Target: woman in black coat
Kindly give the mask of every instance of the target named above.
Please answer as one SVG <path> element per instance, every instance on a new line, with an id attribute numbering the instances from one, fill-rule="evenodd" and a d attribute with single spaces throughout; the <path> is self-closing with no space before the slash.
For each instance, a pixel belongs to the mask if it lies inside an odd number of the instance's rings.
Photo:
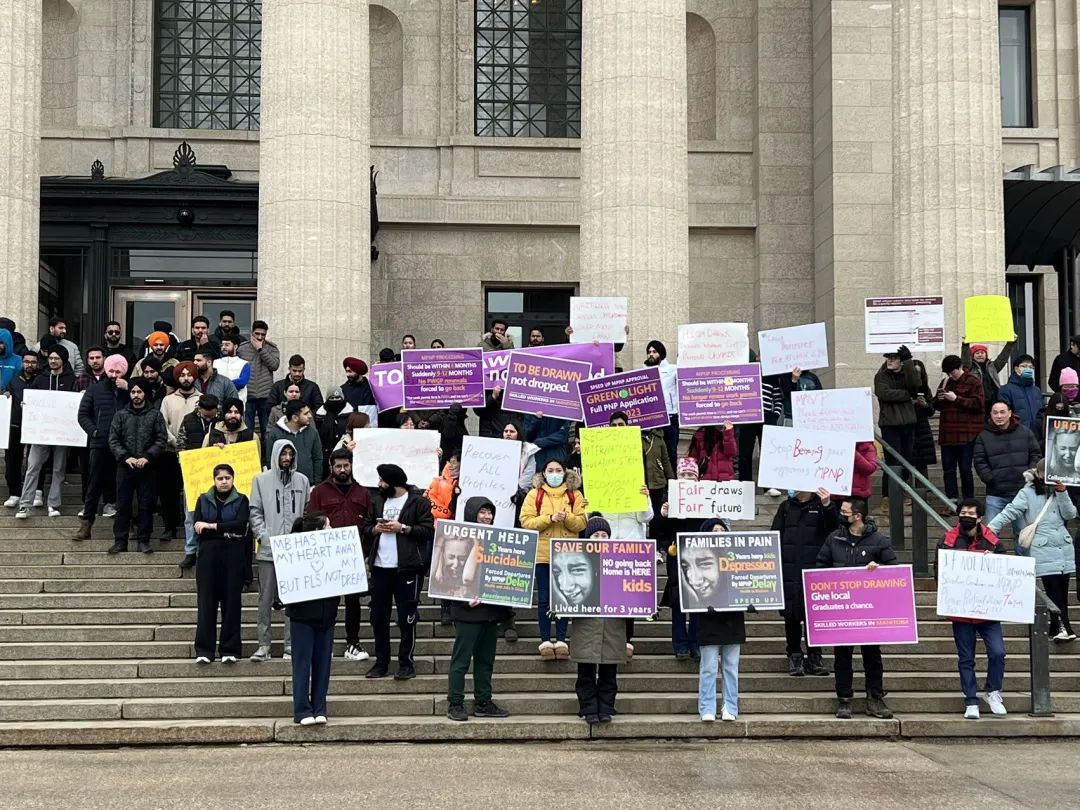
<path id="1" fill-rule="evenodd" d="M 722 666 L 722 692 L 723 700 L 721 716 L 722 721 L 734 721 L 738 715 L 738 673 L 741 645 L 746 640 L 745 623 L 745 614 L 743 610 L 717 611 L 711 608 L 706 612 L 698 614 L 698 640 L 700 644 L 699 687 L 699 716 L 702 721 L 711 722 L 716 720 L 716 682 L 718 673 Z M 729 531 L 729 527 L 722 519 L 714 518 L 705 521 L 698 531 L 719 533 Z"/>
<path id="2" fill-rule="evenodd" d="M 908 461 L 925 475 L 928 468 L 937 464 L 936 446 L 932 429 L 929 421 L 935 412 L 933 393 L 929 390 L 927 373 L 923 362 L 914 359 L 913 363 L 919 375 L 920 381 L 915 407 L 917 419 L 915 434 L 913 457 Z"/>

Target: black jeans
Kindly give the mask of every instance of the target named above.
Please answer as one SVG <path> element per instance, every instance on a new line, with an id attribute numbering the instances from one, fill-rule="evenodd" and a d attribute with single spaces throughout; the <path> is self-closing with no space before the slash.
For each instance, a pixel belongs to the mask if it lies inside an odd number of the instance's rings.
<path id="1" fill-rule="evenodd" d="M 114 540 L 127 544 L 132 516 L 132 499 L 136 498 L 138 511 L 135 540 L 149 542 L 153 521 L 153 507 L 155 495 L 155 478 L 152 466 L 148 465 L 142 469 L 132 469 L 125 463 L 116 464 L 117 493 L 117 514 L 114 521 Z M 93 521 L 93 513 L 87 513 L 89 520 Z"/>
<path id="2" fill-rule="evenodd" d="M 882 439 L 896 450 L 898 454 L 910 463 L 914 455 L 915 425 L 897 427 L 887 427 L 883 426 L 880 428 Z M 889 476 L 882 475 L 881 493 L 884 498 L 888 495 Z M 885 455 L 885 463 L 900 467 L 899 462 L 893 461 L 893 455 L 886 450 Z M 901 472 L 904 482 L 911 478 L 909 472 L 902 468 Z"/>
<path id="3" fill-rule="evenodd" d="M 108 448 L 94 448 L 89 451 L 88 475 L 84 479 L 85 483 L 84 502 L 84 518 L 91 523 L 96 519 L 99 503 L 103 497 L 107 503 L 115 503 L 116 493 L 117 461 Z"/>
<path id="4" fill-rule="evenodd" d="M 617 664 L 595 664 L 579 663 L 575 687 L 579 703 L 579 715 L 584 717 L 602 714 L 610 716 L 615 713 L 614 705 L 617 693 Z"/>
<path id="5" fill-rule="evenodd" d="M 373 631 L 376 663 L 388 667 L 390 659 L 390 622 L 392 602 L 396 604 L 400 638 L 398 654 L 399 667 L 412 667 L 415 644 L 415 628 L 424 578 L 423 574 L 418 572 L 406 573 L 397 568 L 384 568 L 373 566 L 370 581 L 371 602 L 370 607 L 370 620 Z"/>
<path id="6" fill-rule="evenodd" d="M 345 614 L 345 623 L 347 644 L 360 646 L 361 603 L 360 602 L 361 594 L 348 594 L 344 596 Z"/>
<path id="7" fill-rule="evenodd" d="M 8 495 L 21 496 L 23 484 L 23 468 L 25 452 L 21 440 L 21 427 L 13 424 L 9 427 L 8 442 L 8 449 L 4 451 L 5 455 L 5 480 L 7 485 Z"/>
<path id="8" fill-rule="evenodd" d="M 1072 632 L 1071 625 L 1068 614 L 1068 597 L 1070 574 L 1056 574 L 1054 575 L 1045 575 L 1041 577 L 1042 584 L 1047 596 L 1053 602 L 1060 612 L 1060 617 L 1051 616 L 1050 629 L 1050 636 L 1056 635 L 1063 626 L 1067 632 Z"/>
<path id="9" fill-rule="evenodd" d="M 196 656 L 205 656 L 213 660 L 219 607 L 221 614 L 221 623 L 218 647 L 220 654 L 239 657 L 241 653 L 241 604 L 244 581 L 245 540 L 215 540 L 201 541 L 196 568 L 197 602 L 198 607 L 195 646 Z"/>
<path id="10" fill-rule="evenodd" d="M 670 418 L 669 425 L 663 428 L 664 438 L 672 468 L 676 468 L 678 460 L 679 422 L 678 414 L 669 414 Z"/>
<path id="11" fill-rule="evenodd" d="M 160 511 L 165 528 L 175 532 L 184 526 L 184 518 L 181 508 L 181 495 L 183 487 L 182 476 L 177 454 L 167 450 L 156 460 L 152 464 L 156 480 Z"/>
<path id="12" fill-rule="evenodd" d="M 738 481 L 752 481 L 756 480 L 753 475 L 753 458 L 755 443 L 761 443 L 763 424 L 745 424 L 737 426 L 738 460 Z"/>
<path id="13" fill-rule="evenodd" d="M 802 653 L 802 645 L 805 638 L 803 627 L 805 622 L 805 606 L 800 593 L 798 601 L 790 603 L 783 613 L 785 630 L 786 646 L 787 655 Z M 820 653 L 820 648 L 807 645 L 806 650 L 807 654 Z"/>
<path id="14" fill-rule="evenodd" d="M 965 498 L 974 498 L 974 479 L 973 474 L 974 440 L 964 445 L 956 446 L 941 446 L 941 460 L 943 472 L 945 494 L 951 499 L 955 501 L 960 493 Z M 956 470 L 959 466 L 960 488 L 958 491 Z"/>
<path id="15" fill-rule="evenodd" d="M 883 665 L 880 647 L 876 645 L 862 645 L 860 649 L 863 662 L 866 690 L 869 695 L 876 697 L 884 697 L 883 682 Z M 853 698 L 853 676 L 852 663 L 854 646 L 839 646 L 834 648 L 835 683 L 837 698 L 848 699 Z"/>

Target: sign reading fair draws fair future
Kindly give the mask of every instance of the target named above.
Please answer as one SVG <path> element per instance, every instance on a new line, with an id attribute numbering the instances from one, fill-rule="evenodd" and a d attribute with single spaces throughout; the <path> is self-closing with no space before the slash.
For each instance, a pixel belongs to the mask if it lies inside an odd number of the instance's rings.
<path id="1" fill-rule="evenodd" d="M 356 526 L 342 527 L 270 537 L 280 602 L 287 604 L 368 591 L 368 583 L 359 532 Z"/>
<path id="2" fill-rule="evenodd" d="M 752 520 L 755 516 L 756 506 L 754 482 L 672 479 L 668 481 L 668 495 L 669 517 L 674 519 L 695 518 L 703 520 L 713 517 L 720 517 L 730 520 Z"/>
<path id="3" fill-rule="evenodd" d="M 987 554 L 958 550 L 939 549 L 936 569 L 937 579 L 937 616 L 1030 624 L 1034 622 L 1036 591 L 1035 559 L 1002 554 Z"/>
<path id="4" fill-rule="evenodd" d="M 759 487 L 812 492 L 822 486 L 835 496 L 851 494 L 856 438 L 851 434 L 764 425 L 762 438 L 758 482 Z"/>
<path id="5" fill-rule="evenodd" d="M 944 352 L 944 305 L 942 296 L 865 298 L 865 348 L 867 353 L 882 353 L 895 350 L 899 345 L 906 345 L 912 352 Z"/>
<path id="6" fill-rule="evenodd" d="M 765 376 L 788 373 L 797 367 L 804 370 L 827 367 L 829 363 L 825 323 L 815 323 L 758 332 L 760 355 L 761 373 Z"/>
<path id="7" fill-rule="evenodd" d="M 570 298 L 570 315 L 569 319 L 572 330 L 570 337 L 571 343 L 590 343 L 594 341 L 616 343 L 623 343 L 626 339 L 628 303 L 626 297 L 587 297 L 575 296 Z"/>

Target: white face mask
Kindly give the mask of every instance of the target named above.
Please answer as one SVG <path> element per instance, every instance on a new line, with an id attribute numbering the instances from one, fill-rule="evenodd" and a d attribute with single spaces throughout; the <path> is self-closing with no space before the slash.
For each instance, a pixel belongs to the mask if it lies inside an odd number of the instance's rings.
<path id="1" fill-rule="evenodd" d="M 551 487 L 557 487 L 563 484 L 564 478 L 564 473 L 560 472 L 556 473 L 545 473 L 545 480 Z"/>

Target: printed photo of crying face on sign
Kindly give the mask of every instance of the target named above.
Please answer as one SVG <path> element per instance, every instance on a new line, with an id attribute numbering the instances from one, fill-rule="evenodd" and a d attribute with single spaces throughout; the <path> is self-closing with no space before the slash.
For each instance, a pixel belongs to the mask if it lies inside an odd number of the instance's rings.
<path id="1" fill-rule="evenodd" d="M 1080 422 L 1080 418 L 1051 417 L 1046 420 L 1046 479 L 1051 482 L 1060 482 L 1070 486 L 1080 486 Z"/>

